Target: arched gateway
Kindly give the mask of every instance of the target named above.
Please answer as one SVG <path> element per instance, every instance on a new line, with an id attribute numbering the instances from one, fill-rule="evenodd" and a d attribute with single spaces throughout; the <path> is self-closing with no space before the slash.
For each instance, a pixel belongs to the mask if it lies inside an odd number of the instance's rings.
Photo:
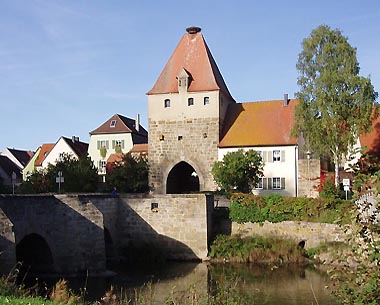
<path id="1" fill-rule="evenodd" d="M 167 178 L 166 189 L 166 194 L 176 194 L 196 192 L 200 191 L 200 186 L 199 179 L 198 175 L 193 167 L 187 163 L 183 161 L 181 161 L 173 167 L 169 173 Z"/>

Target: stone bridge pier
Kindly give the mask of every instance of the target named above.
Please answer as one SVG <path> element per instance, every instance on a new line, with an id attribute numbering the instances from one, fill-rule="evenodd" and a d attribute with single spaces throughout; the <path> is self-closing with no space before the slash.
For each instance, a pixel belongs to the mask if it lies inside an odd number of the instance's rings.
<path id="1" fill-rule="evenodd" d="M 34 267 L 28 272 L 70 274 L 77 274 L 88 270 L 93 273 L 105 271 L 106 265 L 103 220 L 103 215 L 86 197 L 62 195 L 44 195 L 12 196 L 0 195 L 0 227 L 1 231 L 0 244 L 0 266 L 3 273 L 8 271 L 15 266 L 17 261 L 22 261 L 26 264 Z"/>

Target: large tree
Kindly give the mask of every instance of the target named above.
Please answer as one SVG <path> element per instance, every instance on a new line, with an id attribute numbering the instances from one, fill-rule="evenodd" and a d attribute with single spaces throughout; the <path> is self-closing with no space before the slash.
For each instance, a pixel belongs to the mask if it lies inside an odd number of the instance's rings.
<path id="1" fill-rule="evenodd" d="M 225 155 L 222 161 L 215 162 L 212 168 L 212 174 L 217 185 L 223 190 L 228 192 L 235 191 L 246 193 L 250 193 L 259 181 L 259 179 L 263 174 L 263 166 L 264 166 L 261 155 L 257 152 L 253 150 L 244 151 L 242 148 L 235 152 L 230 152 Z"/>
<path id="2" fill-rule="evenodd" d="M 335 164 L 335 185 L 339 186 L 339 167 L 357 140 L 359 135 L 369 131 L 375 114 L 373 106 L 377 96 L 369 78 L 359 76 L 359 64 L 357 60 L 356 49 L 349 44 L 348 38 L 342 35 L 341 31 L 337 29 L 333 30 L 324 24 L 313 30 L 309 37 L 303 40 L 302 45 L 303 49 L 298 57 L 297 68 L 299 72 L 298 83 L 300 90 L 295 95 L 300 101 L 296 109 L 295 118 L 295 124 L 293 130 L 294 135 L 303 135 L 308 148 L 319 155 L 325 155 L 331 158 Z"/>

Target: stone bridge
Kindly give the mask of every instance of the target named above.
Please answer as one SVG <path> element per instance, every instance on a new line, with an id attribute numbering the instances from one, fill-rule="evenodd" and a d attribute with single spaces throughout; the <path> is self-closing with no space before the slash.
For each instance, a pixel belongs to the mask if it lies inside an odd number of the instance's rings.
<path id="1" fill-rule="evenodd" d="M 207 257 L 209 243 L 211 236 L 211 216 L 213 208 L 213 196 L 201 194 L 181 195 L 126 195 L 116 196 L 95 194 L 83 195 L 0 195 L 0 268 L 2 273 L 9 272 L 19 261 L 23 261 L 25 266 L 30 266 L 32 272 L 44 272 L 64 274 L 76 274 L 87 271 L 93 274 L 105 272 L 108 262 L 113 259 L 140 259 L 150 254 L 153 258 L 184 260 L 201 260 Z"/>

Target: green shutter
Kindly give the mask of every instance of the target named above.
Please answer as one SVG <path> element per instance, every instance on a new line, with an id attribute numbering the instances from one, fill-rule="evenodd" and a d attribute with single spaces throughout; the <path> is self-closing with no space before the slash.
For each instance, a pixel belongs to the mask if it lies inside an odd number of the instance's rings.
<path id="1" fill-rule="evenodd" d="M 115 140 L 112 140 L 112 149 L 116 148 L 115 147 Z"/>
<path id="2" fill-rule="evenodd" d="M 285 177 L 281 178 L 281 189 L 285 189 L 285 178 L 283 178 Z"/>
<path id="3" fill-rule="evenodd" d="M 267 183 L 268 178 L 263 177 L 263 189 L 268 189 L 268 181 Z"/>
<path id="4" fill-rule="evenodd" d="M 97 141 L 97 148 L 99 151 L 100 147 L 100 141 Z"/>
<path id="5" fill-rule="evenodd" d="M 109 149 L 109 140 L 106 140 L 106 149 Z"/>
<path id="6" fill-rule="evenodd" d="M 267 178 L 268 180 L 268 189 L 272 189 L 272 178 Z"/>
<path id="7" fill-rule="evenodd" d="M 121 148 L 124 149 L 124 140 L 122 140 L 121 143 Z"/>
<path id="8" fill-rule="evenodd" d="M 285 151 L 283 150 L 281 150 L 281 162 L 285 162 Z"/>

